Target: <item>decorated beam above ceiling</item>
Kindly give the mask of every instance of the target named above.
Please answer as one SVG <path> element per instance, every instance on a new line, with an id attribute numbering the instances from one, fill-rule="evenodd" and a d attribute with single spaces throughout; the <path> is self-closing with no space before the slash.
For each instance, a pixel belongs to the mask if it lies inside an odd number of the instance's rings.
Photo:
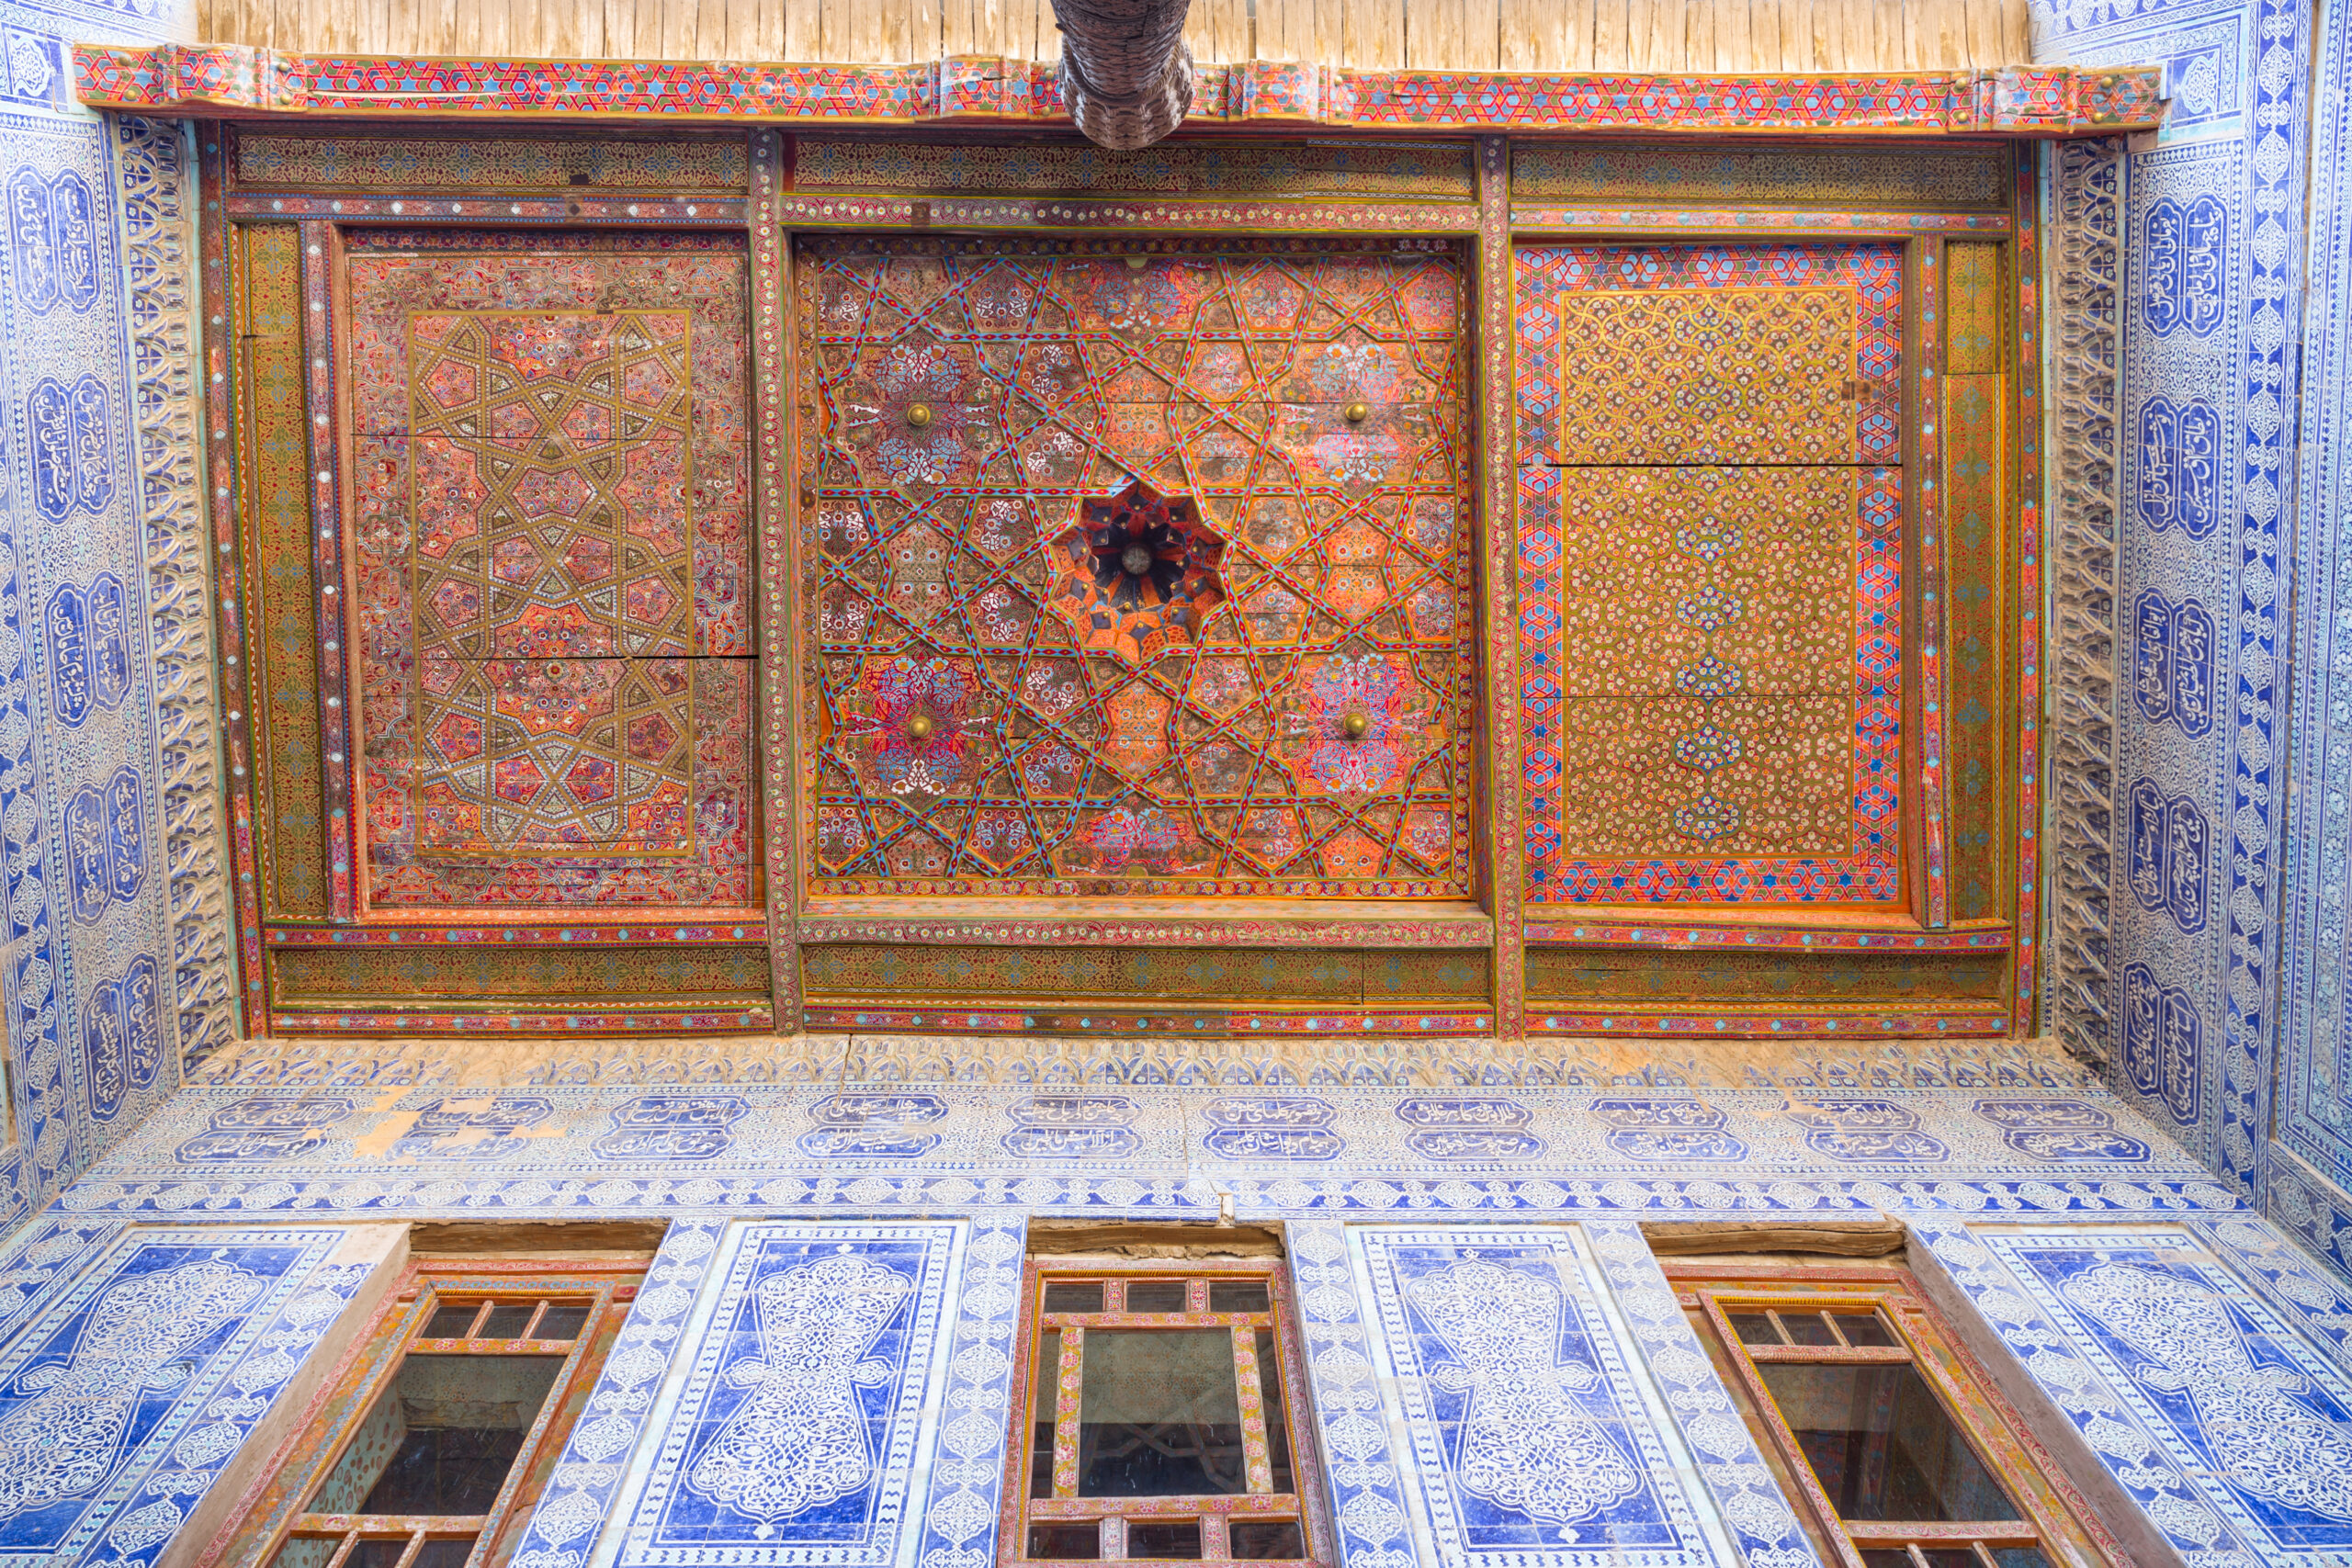
<path id="1" fill-rule="evenodd" d="M 249 46 L 164 44 L 146 49 L 75 45 L 76 96 L 93 108 L 209 117 L 255 115 L 533 118 L 548 120 L 782 122 L 876 126 L 938 122 L 1036 127 L 1069 123 L 1056 65 L 977 55 L 901 65 L 472 60 L 298 54 Z M 1858 75 L 1546 74 L 1351 70 L 1286 62 L 1199 66 L 1185 129 L 1290 124 L 1383 131 L 1724 133 L 1741 132 L 2065 137 L 2153 130 L 2162 114 L 2160 70 L 2030 66 Z"/>

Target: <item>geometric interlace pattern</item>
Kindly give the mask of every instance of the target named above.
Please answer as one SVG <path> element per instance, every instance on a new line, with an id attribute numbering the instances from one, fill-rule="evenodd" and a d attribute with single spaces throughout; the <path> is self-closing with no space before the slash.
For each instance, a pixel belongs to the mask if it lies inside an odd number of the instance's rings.
<path id="1" fill-rule="evenodd" d="M 681 310 L 616 312 L 420 311 L 410 318 L 413 595 L 419 682 L 419 846 L 442 852 L 684 854 L 691 845 L 694 614 L 688 314 Z"/>
<path id="2" fill-rule="evenodd" d="M 364 908 L 741 908 L 757 901 L 757 812 L 752 736 L 750 333 L 747 260 L 740 235 L 352 230 L 347 239 L 348 331 L 337 346 L 354 424 L 349 649 L 354 661 Z"/>
<path id="3" fill-rule="evenodd" d="M 1524 247 L 1518 272 L 1521 697 L 1526 749 L 1525 893 L 1532 901 L 1889 903 L 1898 897 L 1902 592 L 1901 254 L 1892 245 L 1764 245 Z"/>
<path id="4" fill-rule="evenodd" d="M 1462 445 L 1460 267 L 1452 249 L 1430 243 L 1226 242 L 1152 250 L 1076 242 L 811 241 L 798 268 L 817 561 L 813 881 L 821 892 L 1222 894 L 1283 897 L 1459 896 L 1468 883 L 1470 557 Z"/>

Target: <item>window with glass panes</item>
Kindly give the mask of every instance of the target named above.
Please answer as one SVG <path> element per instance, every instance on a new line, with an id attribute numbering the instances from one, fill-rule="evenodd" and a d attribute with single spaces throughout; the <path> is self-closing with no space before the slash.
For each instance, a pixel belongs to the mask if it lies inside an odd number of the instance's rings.
<path id="1" fill-rule="evenodd" d="M 1902 1269 L 1893 1267 L 1727 1268 L 1667 1263 L 1667 1273 L 1746 1413 L 1771 1465 L 1831 1568 L 2104 1568 L 2111 1547 L 2084 1505 Z"/>
<path id="2" fill-rule="evenodd" d="M 336 1415 L 297 1441 L 228 1561 L 288 1568 L 494 1568 L 505 1561 L 641 1278 L 643 1263 L 575 1270 L 559 1263 L 439 1259 L 422 1264 L 331 1401 Z"/>
<path id="3" fill-rule="evenodd" d="M 1301 1376 L 1278 1260 L 1127 1268 L 1033 1261 L 1026 1279 L 1027 1374 L 1016 1409 L 1027 1416 L 1007 1492 L 1001 1557 L 1008 1562 L 1058 1561 L 1314 1562 L 1326 1537 L 1303 1407 Z"/>

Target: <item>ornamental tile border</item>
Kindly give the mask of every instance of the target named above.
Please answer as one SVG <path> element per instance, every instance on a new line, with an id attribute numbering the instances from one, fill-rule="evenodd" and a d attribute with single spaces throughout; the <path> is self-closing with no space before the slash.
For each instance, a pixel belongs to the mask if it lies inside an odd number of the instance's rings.
<path id="1" fill-rule="evenodd" d="M 2313 49 L 2319 57 L 2310 139 L 2311 172 L 2294 571 L 2299 612 L 2294 637 L 2284 926 L 2279 962 L 2278 1096 L 2268 1124 L 2289 1156 L 2270 1155 L 2273 1210 L 2290 1196 L 2295 1214 L 2324 1251 L 2335 1251 L 2346 1223 L 2341 1184 L 2352 1179 L 2352 1051 L 2348 1051 L 2346 900 L 2352 886 L 2352 715 L 2347 709 L 2347 625 L 2352 625 L 2352 474 L 2345 443 L 2352 439 L 2352 393 L 2346 393 L 2346 366 L 2352 363 L 2352 12 L 2340 6 L 2326 9 Z M 2314 1179 L 2282 1179 L 2282 1167 L 2307 1161 Z"/>
<path id="2" fill-rule="evenodd" d="M 1138 1040 L 1130 1045 L 1098 1039 L 874 1033 L 559 1042 L 507 1039 L 254 1038 L 209 1059 L 193 1081 L 208 1086 L 464 1086 L 812 1083 L 1102 1084 L 1409 1087 L 1959 1088 L 2062 1089 L 2098 1086 L 2098 1075 L 2041 1040 L 1811 1040 L 1794 1043 L 1690 1038 L 1641 1042 L 1568 1035 L 1515 1040 L 1380 1036 L 1272 1042 Z"/>
<path id="3" fill-rule="evenodd" d="M 1629 1322 L 1637 1348 L 1653 1379 L 1662 1386 L 1682 1439 L 1700 1456 L 1700 1471 L 1747 1568 L 1813 1568 L 1820 1560 L 1782 1494 L 1637 1224 L 1627 1221 L 1586 1221 L 1580 1226 L 1602 1266 L 1618 1307 Z"/>
<path id="4" fill-rule="evenodd" d="M 1474 1085 L 1435 1089 L 1186 1088 L 1101 1082 L 1076 1095 L 1065 1084 L 842 1086 L 833 1083 L 580 1087 L 545 1084 L 486 1089 L 362 1084 L 184 1089 L 128 1144 L 62 1197 L 60 1211 L 78 1214 L 318 1213 L 560 1216 L 597 1211 L 687 1218 L 784 1211 L 982 1213 L 1013 1207 L 1112 1213 L 1215 1213 L 1223 1202 L 1252 1214 L 1536 1214 L 1868 1211 L 2098 1214 L 2234 1212 L 2239 1202 L 2121 1104 L 2099 1090 L 2060 1085 L 1925 1090 L 1868 1088 L 1534 1089 Z"/>
<path id="5" fill-rule="evenodd" d="M 665 1374 L 684 1344 L 684 1321 L 718 1248 L 720 1222 L 680 1222 L 669 1227 L 569 1438 L 561 1456 L 517 1546 L 513 1568 L 578 1568 L 611 1509 L 629 1455 L 639 1443 Z"/>

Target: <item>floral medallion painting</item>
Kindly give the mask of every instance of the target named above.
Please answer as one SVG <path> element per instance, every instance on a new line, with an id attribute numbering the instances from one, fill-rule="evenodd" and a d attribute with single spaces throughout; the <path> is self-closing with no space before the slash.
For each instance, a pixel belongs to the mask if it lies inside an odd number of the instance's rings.
<path id="1" fill-rule="evenodd" d="M 1470 546 L 1461 417 L 1461 264 L 1439 243 L 1250 242 L 1134 249 L 1091 242 L 840 239 L 810 241 L 799 254 L 802 500 L 813 575 L 808 714 L 816 893 L 1456 897 L 1469 892 Z"/>
<path id="2" fill-rule="evenodd" d="M 747 538 L 745 261 L 739 243 L 724 238 L 362 235 L 347 256 L 356 559 L 353 649 L 359 718 L 363 905 L 376 910 L 531 906 L 710 907 L 757 901 L 748 732 L 752 678 Z"/>

